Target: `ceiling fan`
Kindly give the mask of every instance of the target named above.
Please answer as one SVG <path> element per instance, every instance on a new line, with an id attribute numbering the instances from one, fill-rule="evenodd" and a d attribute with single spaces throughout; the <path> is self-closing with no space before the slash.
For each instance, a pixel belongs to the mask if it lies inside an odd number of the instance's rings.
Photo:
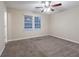
<path id="1" fill-rule="evenodd" d="M 61 6 L 63 4 L 58 2 L 56 3 L 51 2 L 53 1 L 43 1 L 40 3 L 44 6 L 38 6 L 34 8 L 39 9 L 41 9 L 41 12 L 46 12 L 46 10 L 50 11 L 54 11 L 54 8 L 57 7 Z"/>

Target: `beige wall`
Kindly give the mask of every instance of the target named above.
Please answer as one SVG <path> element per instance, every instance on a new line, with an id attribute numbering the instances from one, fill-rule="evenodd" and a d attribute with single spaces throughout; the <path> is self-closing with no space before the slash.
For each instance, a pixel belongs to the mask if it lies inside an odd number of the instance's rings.
<path id="1" fill-rule="evenodd" d="M 74 8 L 63 12 L 52 15 L 51 16 L 51 21 L 50 19 L 51 27 L 50 30 L 51 28 L 50 35 L 54 36 L 68 40 L 79 43 L 79 7 L 75 8 Z"/>
<path id="2" fill-rule="evenodd" d="M 41 14 L 30 12 L 24 11 L 13 9 L 8 9 L 8 41 L 16 40 L 21 39 L 25 39 L 33 37 L 43 36 L 46 35 L 50 35 L 65 39 L 71 41 L 79 43 L 79 25 L 78 27 L 79 23 L 79 7 L 75 8 L 77 7 L 74 8 L 69 10 L 67 10 L 63 12 L 58 13 L 51 15 L 47 15 Z M 42 17 L 42 25 L 41 30 L 37 32 L 36 30 L 35 32 L 33 28 L 33 31 L 29 32 L 25 31 L 24 28 L 24 15 L 40 16 Z"/>
<path id="3" fill-rule="evenodd" d="M 21 39 L 25 39 L 29 38 L 42 36 L 47 35 L 48 35 L 48 15 L 40 14 L 31 12 L 23 11 L 15 9 L 8 9 L 8 41 L 11 41 Z M 37 31 L 34 30 L 34 27 L 32 31 L 28 32 L 24 30 L 24 15 L 38 16 L 41 16 L 41 30 Z"/>
<path id="4" fill-rule="evenodd" d="M 6 10 L 3 2 L 0 2 L 0 56 L 5 46 L 5 22 L 4 24 L 5 20 L 4 16 L 5 14 Z"/>

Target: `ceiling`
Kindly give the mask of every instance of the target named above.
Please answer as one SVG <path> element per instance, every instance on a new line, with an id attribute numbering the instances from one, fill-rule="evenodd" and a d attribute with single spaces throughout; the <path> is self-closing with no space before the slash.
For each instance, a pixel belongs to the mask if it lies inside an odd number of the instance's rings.
<path id="1" fill-rule="evenodd" d="M 25 10 L 27 11 L 38 12 L 40 13 L 40 9 L 37 9 L 34 7 L 41 6 L 41 1 L 6 1 L 5 3 L 8 8 L 13 8 L 22 10 L 26 11 Z M 62 6 L 54 8 L 55 11 L 51 12 L 51 13 L 64 11 L 68 9 L 72 9 L 71 8 L 79 6 L 79 1 L 52 1 L 52 3 L 57 2 L 63 3 L 62 4 Z"/>

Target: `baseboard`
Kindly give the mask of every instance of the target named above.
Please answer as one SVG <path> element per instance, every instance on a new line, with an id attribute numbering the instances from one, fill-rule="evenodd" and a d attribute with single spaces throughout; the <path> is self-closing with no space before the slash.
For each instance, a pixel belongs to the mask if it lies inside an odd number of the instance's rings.
<path id="1" fill-rule="evenodd" d="M 5 44 L 4 46 L 0 52 L 0 56 L 1 56 L 5 48 Z"/>
<path id="2" fill-rule="evenodd" d="M 48 34 L 44 35 L 42 35 L 36 36 L 27 37 L 19 38 L 15 39 L 7 40 L 8 42 L 13 41 L 19 40 L 28 39 L 37 37 L 48 36 Z"/>
<path id="3" fill-rule="evenodd" d="M 39 36 L 35 36 L 22 38 L 12 39 L 7 41 L 7 42 L 12 41 L 20 40 L 33 38 L 38 37 L 45 36 L 49 36 L 47 35 L 41 35 Z M 52 35 L 48 35 L 51 36 L 55 37 L 65 40 L 72 42 L 77 43 L 79 44 L 79 41 L 72 40 L 67 38 L 63 38 L 58 36 Z"/>
<path id="4" fill-rule="evenodd" d="M 55 37 L 68 41 L 79 44 L 79 42 L 77 41 L 66 38 L 58 37 L 60 36 L 50 35 L 51 36 Z"/>

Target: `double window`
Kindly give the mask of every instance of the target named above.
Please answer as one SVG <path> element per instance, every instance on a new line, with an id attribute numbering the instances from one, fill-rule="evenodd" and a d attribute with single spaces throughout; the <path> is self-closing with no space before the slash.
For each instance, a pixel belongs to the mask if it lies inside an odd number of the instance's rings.
<path id="1" fill-rule="evenodd" d="M 41 17 L 37 16 L 34 17 L 34 19 L 33 18 L 32 16 L 28 16 L 28 15 L 26 15 L 24 16 L 24 29 L 26 29 L 26 30 L 32 30 L 34 28 L 34 29 L 40 29 L 41 28 Z M 34 20 L 34 21 L 33 20 Z"/>

